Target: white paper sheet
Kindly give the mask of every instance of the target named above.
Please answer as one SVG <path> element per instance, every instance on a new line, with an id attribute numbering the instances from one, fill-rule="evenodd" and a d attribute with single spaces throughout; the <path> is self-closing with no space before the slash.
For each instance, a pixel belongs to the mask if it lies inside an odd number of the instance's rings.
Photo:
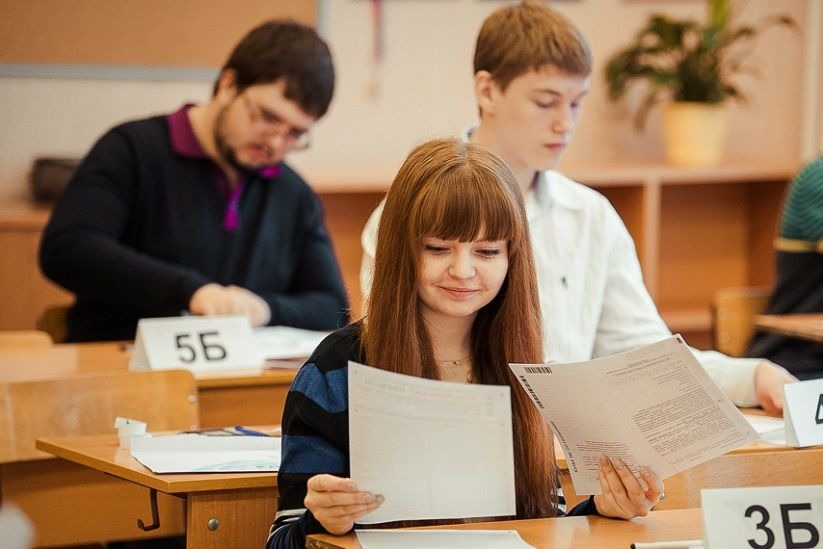
<path id="1" fill-rule="evenodd" d="M 363 524 L 402 520 L 444 518 L 510 516 L 516 513 L 510 398 L 510 387 L 461 384 L 430 380 L 397 374 L 349 362 L 348 377 L 351 475 L 360 489 L 383 495 L 385 500 L 381 507 L 358 521 Z"/>
<path id="2" fill-rule="evenodd" d="M 773 444 L 786 445 L 786 437 L 785 424 L 783 419 L 771 416 L 749 415 L 743 415 L 759 435 L 759 440 Z"/>
<path id="3" fill-rule="evenodd" d="M 330 332 L 316 331 L 295 328 L 284 326 L 270 326 L 257 328 L 253 332 L 260 351 L 265 359 L 283 359 L 304 358 L 310 356 L 317 346 Z"/>
<path id="4" fill-rule="evenodd" d="M 131 455 L 155 473 L 247 472 L 276 472 L 280 467 L 280 437 L 253 436 L 210 436 L 194 434 L 180 434 L 155 437 L 134 437 L 131 441 Z"/>
<path id="5" fill-rule="evenodd" d="M 680 336 L 674 336 L 644 348 L 608 357 L 577 363 L 510 366 L 555 433 L 564 451 L 577 495 L 599 494 L 598 461 L 602 455 L 622 459 L 635 473 L 641 465 L 649 466 L 662 479 L 723 454 L 758 438 L 756 431 L 709 377 Z"/>
<path id="6" fill-rule="evenodd" d="M 783 420 L 777 417 L 761 415 L 744 415 L 744 416 L 757 433 L 761 435 L 777 430 L 784 429 L 785 425 Z"/>
<path id="7" fill-rule="evenodd" d="M 533 547 L 525 542 L 516 530 L 388 530 L 356 530 L 357 539 L 362 549 L 419 549 L 423 547 L 427 549 L 458 549 L 462 548 L 477 549 L 525 549 Z"/>

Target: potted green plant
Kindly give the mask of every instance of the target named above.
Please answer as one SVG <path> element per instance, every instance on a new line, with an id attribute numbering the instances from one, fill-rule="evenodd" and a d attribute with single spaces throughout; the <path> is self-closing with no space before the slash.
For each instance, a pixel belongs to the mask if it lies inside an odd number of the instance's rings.
<path id="1" fill-rule="evenodd" d="M 660 14 L 651 16 L 647 24 L 636 36 L 633 43 L 612 56 L 606 65 L 605 74 L 611 100 L 619 101 L 635 83 L 645 83 L 645 94 L 635 115 L 635 127 L 641 130 L 652 107 L 661 102 L 666 102 L 663 112 L 664 136 L 667 158 L 672 162 L 680 164 L 710 164 L 720 161 L 726 133 L 727 115 L 724 105 L 731 99 L 741 100 L 746 99 L 733 80 L 733 76 L 745 72 L 755 72 L 746 62 L 755 40 L 765 29 L 775 26 L 797 27 L 794 20 L 787 15 L 773 15 L 754 25 L 734 25 L 729 0 L 708 0 L 708 23 L 702 24 L 692 20 L 676 20 Z"/>

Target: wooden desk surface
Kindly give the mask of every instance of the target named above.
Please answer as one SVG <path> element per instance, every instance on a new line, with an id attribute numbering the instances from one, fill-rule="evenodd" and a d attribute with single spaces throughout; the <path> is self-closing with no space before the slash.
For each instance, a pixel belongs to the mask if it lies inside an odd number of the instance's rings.
<path id="1" fill-rule="evenodd" d="M 628 549 L 632 542 L 703 539 L 701 509 L 681 509 L 683 510 L 654 511 L 647 516 L 629 521 L 616 520 L 599 517 L 572 517 L 480 523 L 439 527 L 434 529 L 472 529 L 517 530 L 526 542 L 539 548 L 602 549 L 608 547 Z M 306 547 L 312 549 L 356 549 L 361 547 L 353 533 L 345 536 L 310 535 Z"/>
<path id="2" fill-rule="evenodd" d="M 36 448 L 59 457 L 168 494 L 177 494 L 194 492 L 232 490 L 243 488 L 276 488 L 276 473 L 214 473 L 192 474 L 155 474 L 131 456 L 128 450 L 119 448 L 118 438 L 113 435 L 82 435 L 75 436 L 44 437 L 36 440 Z"/>
<path id="3" fill-rule="evenodd" d="M 37 448 L 93 470 L 105 473 L 144 487 L 180 497 L 185 500 L 185 525 L 186 545 L 188 549 L 219 549 L 227 547 L 263 547 L 277 507 L 276 473 L 221 473 L 199 474 L 154 474 L 131 457 L 128 451 L 119 449 L 117 436 L 93 436 L 52 437 L 37 439 Z M 147 510 L 132 519 L 146 518 Z M 139 531 L 132 525 L 132 537 Z M 99 521 L 105 521 L 106 517 L 93 517 Z M 120 531 L 118 539 L 127 533 Z M 63 479 L 67 484 L 71 479 Z"/>
<path id="4" fill-rule="evenodd" d="M 221 372 L 195 373 L 200 401 L 200 427 L 215 427 L 240 424 L 272 424 L 281 422 L 283 408 L 288 389 L 302 360 L 268 361 L 265 370 L 238 370 Z M 57 344 L 49 348 L 33 349 L 0 349 L 0 382 L 32 381 L 84 374 L 127 370 L 130 356 L 129 346 L 123 343 L 106 342 L 102 343 Z"/>
<path id="5" fill-rule="evenodd" d="M 36 348 L 0 348 L 0 382 L 33 381 L 76 375 L 127 370 L 130 355 L 122 343 L 105 342 L 105 343 L 59 344 L 48 347 Z"/>
<path id="6" fill-rule="evenodd" d="M 38 231 L 42 230 L 50 215 L 51 211 L 51 206 L 47 205 L 39 205 L 27 200 L 16 200 L 14 201 L 5 201 L 0 204 L 0 230 L 27 230 Z"/>
<path id="7" fill-rule="evenodd" d="M 130 358 L 130 344 L 115 342 L 95 342 L 95 343 L 61 344 L 40 348 L 10 348 L 0 349 L 0 381 L 32 381 L 79 374 L 127 370 Z M 290 384 L 296 373 L 295 365 L 303 362 L 299 360 L 268 361 L 264 370 L 237 370 L 218 372 L 194 372 L 199 388 L 227 387 L 234 386 Z"/>
<path id="8" fill-rule="evenodd" d="M 797 338 L 823 343 L 823 313 L 812 313 L 810 314 L 766 315 L 759 315 L 755 316 L 754 321 L 755 326 L 764 330 L 773 332 Z"/>

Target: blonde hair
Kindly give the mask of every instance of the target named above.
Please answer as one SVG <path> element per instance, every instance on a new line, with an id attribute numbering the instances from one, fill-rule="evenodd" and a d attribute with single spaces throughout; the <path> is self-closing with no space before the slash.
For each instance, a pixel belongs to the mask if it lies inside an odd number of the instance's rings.
<path id="1" fill-rule="evenodd" d="M 424 143 L 412 151 L 400 169 L 388 193 L 379 225 L 373 284 L 363 332 L 363 345 L 368 363 L 387 370 L 437 380 L 438 374 L 428 329 L 421 316 L 418 296 L 419 260 L 423 238 L 428 237 L 469 241 L 478 238 L 507 241 L 509 262 L 506 278 L 497 296 L 478 312 L 471 334 L 473 381 L 485 384 L 507 385 L 511 386 L 518 518 L 546 517 L 556 514 L 556 472 L 551 438 L 544 422 L 507 366 L 509 362 L 542 363 L 541 326 L 535 272 L 523 200 L 512 172 L 497 155 L 478 145 L 447 138 Z"/>
<path id="2" fill-rule="evenodd" d="M 517 5 L 505 6 L 495 11 L 484 21 L 477 39 L 474 57 L 474 72 L 488 71 L 503 92 L 513 79 L 531 70 L 537 70 L 549 64 L 572 76 L 588 76 L 592 69 L 592 56 L 588 45 L 582 34 L 570 20 L 544 3 L 534 0 L 525 0 Z"/>

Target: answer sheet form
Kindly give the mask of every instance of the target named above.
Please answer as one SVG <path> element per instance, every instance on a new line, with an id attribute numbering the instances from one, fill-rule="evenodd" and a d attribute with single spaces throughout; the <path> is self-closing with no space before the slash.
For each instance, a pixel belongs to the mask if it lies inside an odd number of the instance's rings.
<path id="1" fill-rule="evenodd" d="M 516 514 L 510 391 L 510 387 L 453 383 L 397 374 L 350 362 L 348 368 L 350 454 L 351 476 L 360 489 L 383 495 L 384 503 L 375 511 L 361 518 L 357 523 L 366 524 L 403 520 L 509 516 Z"/>
<path id="2" fill-rule="evenodd" d="M 556 435 L 565 455 L 576 493 L 580 495 L 599 494 L 598 463 L 602 455 L 622 459 L 636 475 L 640 466 L 648 466 L 663 479 L 756 440 L 759 436 L 750 424 L 707 374 L 680 336 L 674 336 L 637 350 L 583 362 L 530 365 L 516 364 L 510 365 L 522 385 Z"/>

